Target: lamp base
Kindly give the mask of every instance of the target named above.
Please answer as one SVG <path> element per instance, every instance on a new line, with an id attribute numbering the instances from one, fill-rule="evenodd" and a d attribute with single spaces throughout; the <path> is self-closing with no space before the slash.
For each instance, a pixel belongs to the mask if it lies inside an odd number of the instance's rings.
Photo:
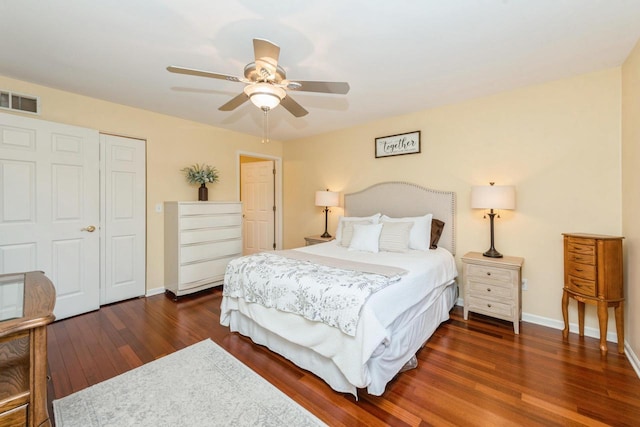
<path id="1" fill-rule="evenodd" d="M 326 238 L 330 238 L 332 237 L 325 229 L 325 232 L 319 237 Z"/>
<path id="2" fill-rule="evenodd" d="M 502 258 L 503 256 L 502 254 L 498 252 L 495 248 L 491 248 L 482 254 L 486 257 L 497 258 Z"/>

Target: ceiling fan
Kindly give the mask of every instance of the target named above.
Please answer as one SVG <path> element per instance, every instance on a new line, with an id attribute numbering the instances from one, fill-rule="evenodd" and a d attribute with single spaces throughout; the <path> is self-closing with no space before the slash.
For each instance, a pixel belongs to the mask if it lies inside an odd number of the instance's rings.
<path id="1" fill-rule="evenodd" d="M 350 88 L 347 82 L 301 81 L 294 81 L 286 79 L 286 72 L 278 63 L 280 47 L 265 39 L 253 39 L 255 61 L 246 65 L 244 69 L 244 77 L 240 77 L 212 72 L 176 66 L 170 66 L 166 69 L 171 72 L 245 83 L 246 85 L 242 92 L 220 107 L 220 111 L 232 111 L 250 99 L 252 103 L 261 109 L 266 113 L 280 104 L 287 110 L 296 117 L 303 117 L 309 112 L 288 95 L 287 91 L 309 92 L 339 94 L 347 94 Z"/>

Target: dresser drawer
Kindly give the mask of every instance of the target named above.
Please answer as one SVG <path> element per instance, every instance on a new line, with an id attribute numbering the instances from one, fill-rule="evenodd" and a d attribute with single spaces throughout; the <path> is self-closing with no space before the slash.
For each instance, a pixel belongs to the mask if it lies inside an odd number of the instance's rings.
<path id="1" fill-rule="evenodd" d="M 579 239 L 573 238 L 568 240 L 567 245 L 567 251 L 577 254 L 590 255 L 595 255 L 595 246 L 593 241 L 586 239 Z"/>
<path id="2" fill-rule="evenodd" d="M 511 318 L 514 314 L 514 305 L 512 304 L 504 303 L 482 298 L 472 295 L 471 295 L 466 298 L 470 301 L 465 301 L 465 305 L 469 304 L 468 310 L 479 313 L 499 317 L 506 317 Z"/>
<path id="3" fill-rule="evenodd" d="M 23 405 L 11 410 L 6 412 L 0 413 L 0 425 L 7 427 L 22 427 L 27 425 L 27 409 L 28 405 Z"/>
<path id="4" fill-rule="evenodd" d="M 180 233 L 180 244 L 186 244 L 201 243 L 221 240 L 238 239 L 242 237 L 242 230 L 240 226 L 234 226 L 230 227 L 226 227 L 206 229 L 190 230 L 184 231 Z"/>
<path id="5" fill-rule="evenodd" d="M 236 257 L 229 257 L 182 266 L 180 269 L 181 280 L 178 289 L 183 290 L 198 286 L 203 283 L 209 281 L 211 282 L 223 280 L 226 268 L 229 261 Z"/>
<path id="6" fill-rule="evenodd" d="M 242 209 L 240 203 L 196 203 L 192 204 L 180 204 L 180 216 L 191 215 L 200 215 L 234 213 L 241 213 Z"/>
<path id="7" fill-rule="evenodd" d="M 479 281 L 472 279 L 468 279 L 466 285 L 469 286 L 469 291 L 472 295 L 479 296 L 487 298 L 497 298 L 510 300 L 513 298 L 513 294 L 514 290 L 512 286 L 497 286 L 491 283 L 487 283 L 486 281 Z"/>
<path id="8" fill-rule="evenodd" d="M 180 259 L 182 264 L 186 264 L 199 261 L 231 256 L 241 255 L 242 251 L 242 239 L 235 239 L 237 240 L 232 240 L 209 243 L 184 246 L 180 247 Z"/>
<path id="9" fill-rule="evenodd" d="M 568 283 L 566 284 L 569 289 L 574 292 L 582 295 L 589 296 L 596 296 L 596 284 L 595 280 L 586 280 L 569 275 L 568 274 L 567 279 Z"/>
<path id="10" fill-rule="evenodd" d="M 478 265 L 468 264 L 466 271 L 466 279 L 470 281 L 472 280 L 477 282 L 490 283 L 497 286 L 512 287 L 514 280 L 514 276 L 511 270 Z"/>
<path id="11" fill-rule="evenodd" d="M 592 280 L 596 280 L 596 267 L 593 265 L 585 264 L 581 264 L 573 262 L 568 262 L 565 268 L 568 275 L 570 275 L 581 279 Z"/>
<path id="12" fill-rule="evenodd" d="M 587 254 L 571 252 L 567 252 L 567 260 L 570 262 L 585 264 L 595 265 L 595 255 L 593 254 Z"/>
<path id="13" fill-rule="evenodd" d="M 241 225 L 242 219 L 240 215 L 236 214 L 222 214 L 218 215 L 208 215 L 185 217 L 180 218 L 179 223 L 180 230 L 187 230 L 208 228 L 221 227 L 236 226 Z"/>

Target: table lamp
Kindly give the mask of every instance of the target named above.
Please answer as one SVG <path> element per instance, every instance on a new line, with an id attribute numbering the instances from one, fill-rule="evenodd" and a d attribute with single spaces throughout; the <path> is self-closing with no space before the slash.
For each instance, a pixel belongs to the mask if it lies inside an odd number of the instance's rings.
<path id="1" fill-rule="evenodd" d="M 317 206 L 324 207 L 325 219 L 325 230 L 321 237 L 324 238 L 328 238 L 332 237 L 327 230 L 327 221 L 328 217 L 329 207 L 339 206 L 339 193 L 335 192 L 332 192 L 327 189 L 326 191 L 316 191 L 315 196 L 315 205 Z"/>
<path id="2" fill-rule="evenodd" d="M 498 214 L 494 213 L 494 209 L 515 209 L 515 186 L 495 186 L 493 181 L 487 186 L 472 186 L 471 193 L 471 208 L 476 209 L 490 209 L 489 215 L 490 221 L 490 238 L 491 246 L 483 255 L 487 257 L 496 258 L 500 258 L 504 256 L 494 248 L 494 217 Z"/>

